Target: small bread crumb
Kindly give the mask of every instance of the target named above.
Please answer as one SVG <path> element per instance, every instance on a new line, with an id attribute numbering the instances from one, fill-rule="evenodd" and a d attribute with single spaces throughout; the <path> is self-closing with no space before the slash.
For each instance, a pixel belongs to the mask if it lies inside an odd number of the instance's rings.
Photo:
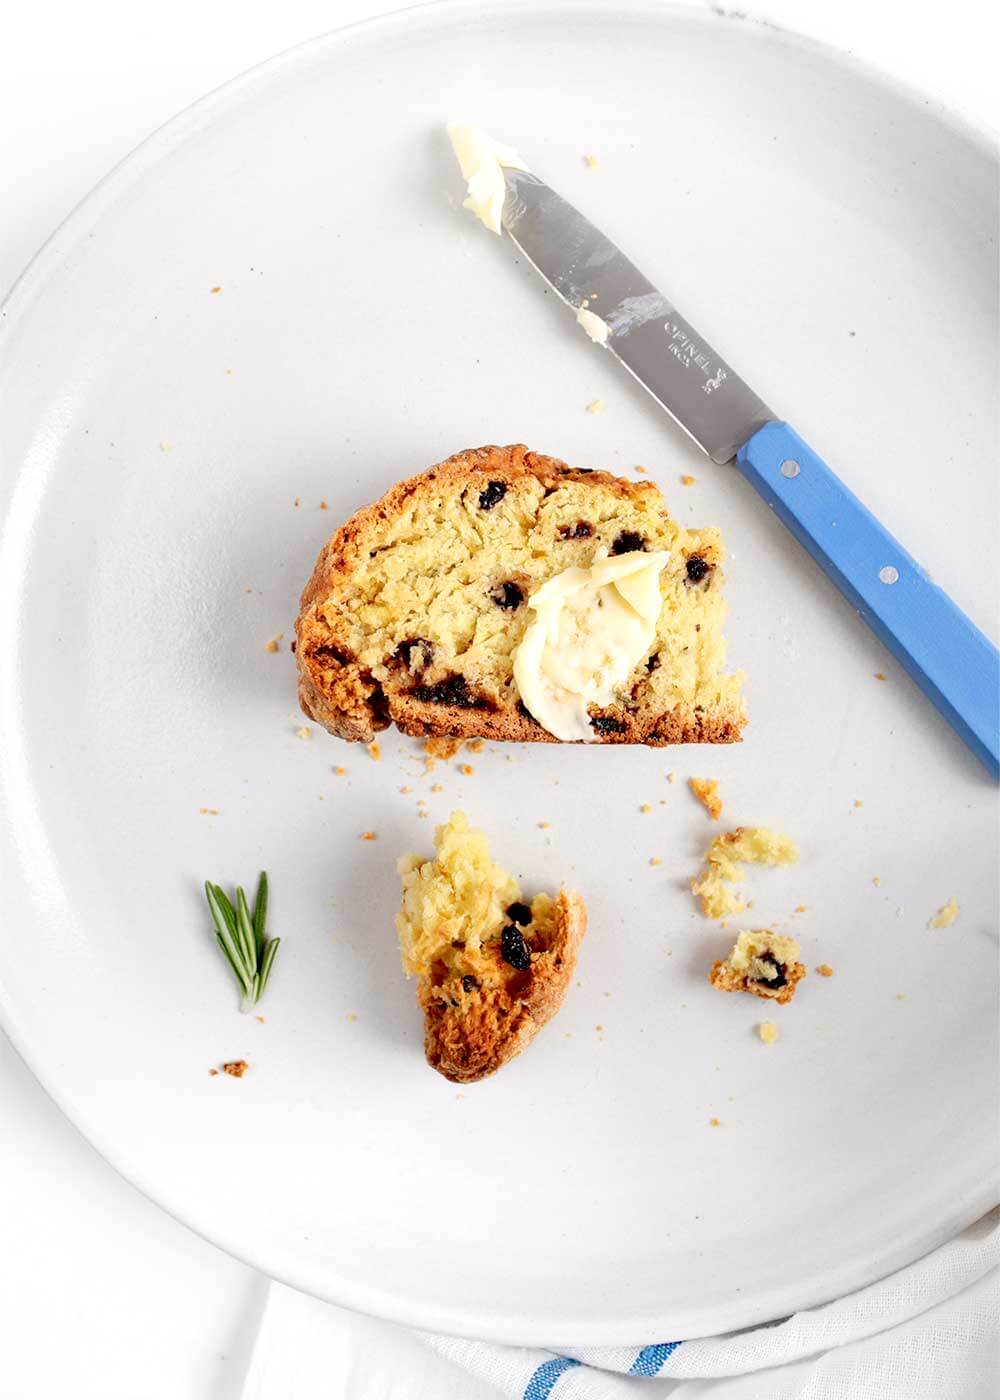
<path id="1" fill-rule="evenodd" d="M 367 747 L 369 754 L 374 761 L 380 761 L 382 757 L 382 752 L 378 741 L 372 741 Z"/>
<path id="2" fill-rule="evenodd" d="M 803 905 L 798 905 L 800 906 L 796 906 L 793 912 L 797 914 L 803 913 L 807 912 L 807 906 Z"/>
<path id="3" fill-rule="evenodd" d="M 551 823 L 547 821 L 539 821 L 538 824 L 539 829 L 546 830 L 551 828 Z"/>
<path id="4" fill-rule="evenodd" d="M 324 500 L 319 501 L 319 510 L 328 510 L 328 503 Z"/>
<path id="5" fill-rule="evenodd" d="M 687 474 L 683 474 L 680 478 L 681 484 L 685 487 L 689 487 L 696 483 L 696 479 L 693 475 Z"/>
<path id="6" fill-rule="evenodd" d="M 199 808 L 199 813 L 216 816 L 220 814 L 220 810 L 218 809 L 206 807 Z"/>
<path id="7" fill-rule="evenodd" d="M 601 399 L 597 399 L 588 403 L 585 410 L 592 415 L 600 413 L 604 407 L 604 401 Z"/>
<path id="8" fill-rule="evenodd" d="M 356 1013 L 352 1012 L 346 1014 L 345 1019 L 350 1022 L 356 1022 L 358 1018 Z"/>
<path id="9" fill-rule="evenodd" d="M 411 790 L 409 786 L 404 785 L 399 788 L 399 792 L 404 795 L 409 794 Z"/>
<path id="10" fill-rule="evenodd" d="M 639 808 L 640 813 L 645 814 L 649 814 L 652 810 L 652 806 L 648 803 L 642 803 Z"/>
<path id="11" fill-rule="evenodd" d="M 643 474 L 647 474 L 647 468 L 642 465 L 636 464 L 633 469 L 638 473 Z"/>
<path id="12" fill-rule="evenodd" d="M 689 787 L 708 812 L 712 820 L 718 820 L 723 810 L 723 804 L 721 799 L 718 795 L 718 781 L 694 778 L 689 778 Z"/>
<path id="13" fill-rule="evenodd" d="M 475 770 L 471 764 L 463 763 L 458 766 L 459 772 L 467 776 L 473 775 Z"/>
<path id="14" fill-rule="evenodd" d="M 887 680 L 887 676 L 885 674 L 878 672 L 880 673 L 874 673 L 874 678 L 879 681 L 883 682 Z"/>
<path id="15" fill-rule="evenodd" d="M 431 759 L 447 760 L 455 756 L 462 747 L 463 740 L 450 736 L 433 736 L 424 740 L 424 752 Z"/>
<path id="16" fill-rule="evenodd" d="M 432 793 L 439 793 L 443 791 L 442 783 L 434 783 L 431 788 Z"/>
<path id="17" fill-rule="evenodd" d="M 594 169 L 598 167 L 600 163 L 598 157 L 592 153 L 586 153 L 582 158 L 585 166 L 590 169 Z"/>
<path id="18" fill-rule="evenodd" d="M 296 497 L 294 500 L 294 507 L 299 509 L 300 505 L 300 498 Z"/>
<path id="19" fill-rule="evenodd" d="M 262 1015 L 256 1015 L 255 1019 L 260 1023 L 263 1024 L 265 1023 L 265 1017 Z"/>
<path id="20" fill-rule="evenodd" d="M 310 727 L 306 726 L 301 726 L 296 729 L 296 735 L 299 739 L 308 740 L 312 738 L 312 731 Z"/>
<path id="21" fill-rule="evenodd" d="M 676 782 L 676 773 L 672 772 L 668 772 L 666 776 L 668 783 L 673 784 Z"/>
<path id="22" fill-rule="evenodd" d="M 222 1067 L 225 1074 L 241 1079 L 249 1067 L 248 1062 L 243 1059 L 224 1063 Z"/>
<path id="23" fill-rule="evenodd" d="M 159 445 L 160 451 L 165 454 L 170 452 L 172 449 L 172 443 L 166 440 L 162 440 Z"/>
<path id="24" fill-rule="evenodd" d="M 218 1069 L 213 1067 L 214 1068 L 210 1068 L 208 1072 L 210 1076 L 217 1076 L 219 1072 Z"/>
<path id="25" fill-rule="evenodd" d="M 377 834 L 373 831 L 366 831 L 361 833 L 361 839 L 370 842 L 377 840 Z"/>
<path id="26" fill-rule="evenodd" d="M 881 878 L 877 876 L 872 877 L 872 884 L 876 887 L 880 887 L 881 883 Z"/>
<path id="27" fill-rule="evenodd" d="M 346 773 L 346 769 L 342 766 L 337 766 L 332 770 L 336 776 L 344 776 Z"/>
<path id="28" fill-rule="evenodd" d="M 928 927 L 934 929 L 950 927 L 956 920 L 960 911 L 960 907 L 955 898 L 951 897 L 946 904 L 942 906 L 928 922 Z"/>
<path id="29" fill-rule="evenodd" d="M 595 1030 L 599 1033 L 603 1033 L 605 1029 L 602 1023 L 595 1026 Z"/>
<path id="30" fill-rule="evenodd" d="M 213 286 L 210 290 L 210 294 L 215 295 L 220 293 L 222 289 L 221 285 L 216 285 L 218 286 Z"/>
<path id="31" fill-rule="evenodd" d="M 721 1120 L 717 1117 L 713 1117 L 709 1120 L 710 1122 L 710 1126 L 715 1127 L 721 1126 Z"/>
<path id="32" fill-rule="evenodd" d="M 654 856 L 649 858 L 649 865 L 654 867 L 662 864 L 662 859 Z"/>
<path id="33" fill-rule="evenodd" d="M 770 1021 L 766 1021 L 758 1024 L 757 1029 L 760 1040 L 766 1044 L 772 1044 L 776 1042 L 779 1033 L 777 1024 Z"/>
<path id="34" fill-rule="evenodd" d="M 824 963 L 817 966 L 816 969 L 817 974 L 825 978 L 831 978 L 834 974 L 834 969 L 828 964 Z"/>
<path id="35" fill-rule="evenodd" d="M 860 808 L 864 806 L 863 801 L 859 799 L 854 799 L 854 808 Z"/>

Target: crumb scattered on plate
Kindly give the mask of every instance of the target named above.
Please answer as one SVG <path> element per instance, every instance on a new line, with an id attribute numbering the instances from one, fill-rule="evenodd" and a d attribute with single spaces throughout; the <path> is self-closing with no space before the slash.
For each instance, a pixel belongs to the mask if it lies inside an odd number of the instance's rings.
<path id="1" fill-rule="evenodd" d="M 721 1126 L 721 1120 L 717 1117 L 713 1117 L 709 1120 L 710 1122 L 710 1126 L 715 1127 Z"/>
<path id="2" fill-rule="evenodd" d="M 404 795 L 408 795 L 411 791 L 410 786 L 404 785 L 399 788 L 399 792 Z"/>
<path id="3" fill-rule="evenodd" d="M 339 776 L 344 776 L 346 773 L 346 768 L 342 766 L 337 766 L 333 768 L 334 775 Z"/>
<path id="4" fill-rule="evenodd" d="M 586 167 L 590 169 L 597 168 L 600 164 L 599 159 L 594 153 L 588 153 L 583 156 L 583 162 Z"/>
<path id="5" fill-rule="evenodd" d="M 483 750 L 485 742 L 483 738 L 474 738 L 466 741 L 466 749 L 470 752 L 476 754 Z"/>
<path id="6" fill-rule="evenodd" d="M 654 856 L 649 858 L 649 865 L 654 867 L 662 864 L 662 859 Z"/>
<path id="7" fill-rule="evenodd" d="M 199 813 L 216 816 L 220 814 L 220 810 L 218 809 L 206 807 L 199 808 Z"/>
<path id="8" fill-rule="evenodd" d="M 215 295 L 221 293 L 222 289 L 221 285 L 216 285 L 218 286 L 213 286 L 210 290 L 210 294 Z"/>
<path id="9" fill-rule="evenodd" d="M 376 761 L 380 761 L 382 757 L 382 753 L 380 745 L 377 741 L 372 741 L 367 747 L 369 753 L 372 759 Z"/>
<path id="10" fill-rule="evenodd" d="M 803 905 L 795 906 L 794 913 L 799 914 L 807 912 L 807 906 Z"/>
<path id="11" fill-rule="evenodd" d="M 459 772 L 466 776 L 470 776 L 474 774 L 474 766 L 468 763 L 463 763 L 458 766 Z"/>
<path id="12" fill-rule="evenodd" d="M 708 812 L 712 820 L 719 820 L 723 810 L 723 804 L 721 799 L 718 795 L 718 781 L 694 778 L 689 778 L 689 787 Z"/>
<path id="13" fill-rule="evenodd" d="M 361 833 L 361 839 L 370 842 L 377 840 L 377 834 L 373 831 L 366 831 Z"/>
<path id="14" fill-rule="evenodd" d="M 160 451 L 165 454 L 172 451 L 172 443 L 166 440 L 162 440 L 159 444 Z"/>
<path id="15" fill-rule="evenodd" d="M 328 510 L 328 503 L 324 500 L 319 501 L 319 510 Z"/>
<path id="16" fill-rule="evenodd" d="M 592 415 L 600 413 L 604 407 L 604 401 L 601 399 L 597 399 L 588 403 L 585 410 Z"/>
<path id="17" fill-rule="evenodd" d="M 796 939 L 777 934 L 771 929 L 742 930 L 727 957 L 714 963 L 709 974 L 710 985 L 728 993 L 747 993 L 784 1004 L 792 999 L 798 983 L 806 974 L 806 969 L 799 960 L 799 945 Z"/>
<path id="18" fill-rule="evenodd" d="M 673 784 L 676 782 L 676 773 L 672 772 L 668 772 L 666 776 L 668 783 Z"/>
<path id="19" fill-rule="evenodd" d="M 879 672 L 880 673 L 874 673 L 874 678 L 879 681 L 886 681 L 888 677 L 884 674 Z"/>
<path id="20" fill-rule="evenodd" d="M 280 642 L 283 638 L 283 634 L 279 633 L 266 642 L 265 646 L 265 650 L 270 653 L 277 653 L 280 649 Z"/>
<path id="21" fill-rule="evenodd" d="M 760 1040 L 766 1044 L 772 1044 L 776 1042 L 779 1033 L 777 1024 L 770 1021 L 766 1021 L 758 1024 L 757 1029 Z"/>
<path id="22" fill-rule="evenodd" d="M 638 473 L 643 474 L 647 474 L 647 468 L 642 465 L 636 464 L 633 469 Z"/>
<path id="23" fill-rule="evenodd" d="M 696 479 L 693 475 L 687 474 L 683 474 L 680 478 L 681 484 L 685 487 L 689 487 L 696 483 Z"/>
<path id="24" fill-rule="evenodd" d="M 462 747 L 462 739 L 449 736 L 432 736 L 424 740 L 424 750 L 426 755 L 433 759 L 447 760 L 455 756 Z"/>
<path id="25" fill-rule="evenodd" d="M 639 809 L 640 813 L 645 814 L 649 814 L 652 810 L 650 803 L 642 803 Z"/>
<path id="26" fill-rule="evenodd" d="M 249 1068 L 248 1062 L 242 1059 L 223 1063 L 222 1069 L 224 1073 L 233 1077 L 242 1078 Z"/>
<path id="27" fill-rule="evenodd" d="M 928 922 L 928 927 L 934 929 L 950 927 L 956 920 L 961 909 L 955 898 L 951 897 L 946 904 L 942 906 Z"/>
<path id="28" fill-rule="evenodd" d="M 825 978 L 831 978 L 834 974 L 834 969 L 828 964 L 824 963 L 817 966 L 816 969 L 817 974 Z"/>
<path id="29" fill-rule="evenodd" d="M 872 877 L 872 884 L 876 887 L 880 887 L 881 883 L 881 878 L 877 876 Z"/>
<path id="30" fill-rule="evenodd" d="M 438 782 L 433 784 L 431 788 L 432 793 L 439 793 L 443 791 L 442 784 Z"/>
<path id="31" fill-rule="evenodd" d="M 743 863 L 754 863 L 774 867 L 792 864 L 798 860 L 798 848 L 789 838 L 767 828 L 740 827 L 733 831 L 715 836 L 706 854 L 705 866 L 699 877 L 692 882 L 692 892 L 701 899 L 702 912 L 708 917 L 718 919 L 743 911 L 747 905 L 731 887 L 743 880 Z"/>
<path id="32" fill-rule="evenodd" d="M 552 824 L 547 821 L 542 821 L 538 822 L 539 829 L 545 830 L 550 829 Z"/>
<path id="33" fill-rule="evenodd" d="M 304 740 L 309 740 L 312 736 L 312 731 L 310 727 L 306 726 L 300 726 L 295 730 L 297 738 Z"/>
<path id="34" fill-rule="evenodd" d="M 853 804 L 855 808 L 860 808 L 864 806 L 863 801 L 859 799 L 855 799 Z"/>

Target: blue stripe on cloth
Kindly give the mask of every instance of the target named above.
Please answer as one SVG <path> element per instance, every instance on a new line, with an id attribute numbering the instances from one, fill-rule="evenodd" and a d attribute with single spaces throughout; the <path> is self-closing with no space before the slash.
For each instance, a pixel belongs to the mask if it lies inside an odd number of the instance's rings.
<path id="1" fill-rule="evenodd" d="M 581 1364 L 576 1359 L 565 1356 L 559 1356 L 543 1363 L 538 1367 L 529 1380 L 523 1395 L 523 1400 L 547 1400 L 560 1376 L 568 1369 Z"/>
<path id="2" fill-rule="evenodd" d="M 628 1374 L 648 1377 L 657 1375 L 666 1359 L 682 1344 L 678 1341 L 647 1346 L 639 1352 Z"/>

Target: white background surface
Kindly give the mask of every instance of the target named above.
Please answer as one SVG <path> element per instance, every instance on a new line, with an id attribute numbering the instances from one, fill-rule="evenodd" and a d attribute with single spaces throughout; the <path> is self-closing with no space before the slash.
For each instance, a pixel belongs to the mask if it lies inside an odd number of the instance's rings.
<path id="1" fill-rule="evenodd" d="M 257 1276 L 191 1235 L 119 1180 L 64 1120 L 0 1036 L 0 1191 L 5 1204 L 0 1227 L 0 1400 L 26 1400 L 66 1393 L 110 1399 L 238 1396 L 265 1284 Z M 119 0 L 96 0 L 86 8 L 59 0 L 38 0 L 7 27 L 0 57 L 0 295 L 5 292 L 40 242 L 104 172 L 156 126 L 198 96 L 261 59 L 335 25 L 391 7 L 375 3 L 268 3 L 178 0 L 156 16 Z M 922 15 L 914 6 L 871 0 L 764 0 L 765 15 L 849 48 L 983 121 L 1000 124 L 1000 107 L 991 60 L 989 5 L 962 0 Z"/>

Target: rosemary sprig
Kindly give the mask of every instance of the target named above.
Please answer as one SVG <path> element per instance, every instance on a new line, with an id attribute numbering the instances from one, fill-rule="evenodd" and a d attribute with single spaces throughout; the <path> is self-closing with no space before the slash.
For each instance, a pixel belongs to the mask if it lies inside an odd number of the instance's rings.
<path id="1" fill-rule="evenodd" d="M 238 980 L 241 991 L 241 1010 L 248 1011 L 259 1002 L 267 984 L 280 939 L 267 939 L 266 932 L 269 886 L 266 872 L 260 872 L 252 913 L 249 907 L 243 887 L 236 888 L 235 908 L 221 886 L 205 881 L 206 897 L 213 920 L 217 942 Z"/>

